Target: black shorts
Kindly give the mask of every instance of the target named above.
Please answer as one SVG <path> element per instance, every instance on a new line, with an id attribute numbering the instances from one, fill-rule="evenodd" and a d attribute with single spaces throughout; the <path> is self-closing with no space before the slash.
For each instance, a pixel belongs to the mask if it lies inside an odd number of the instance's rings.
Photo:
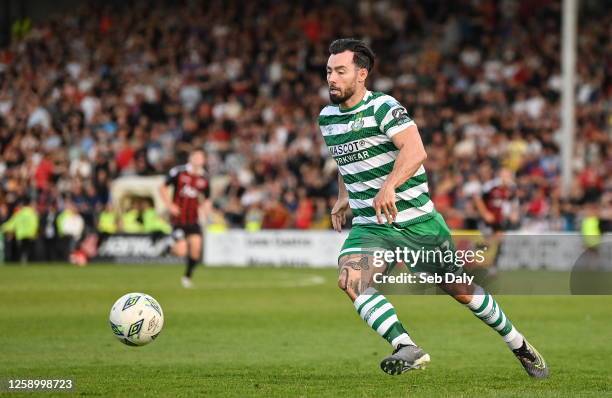
<path id="1" fill-rule="evenodd" d="M 483 221 L 479 228 L 484 235 L 489 235 L 501 232 L 503 232 L 510 229 L 510 225 L 509 223 L 504 221 L 498 222 L 488 223 Z"/>
<path id="2" fill-rule="evenodd" d="M 196 224 L 177 225 L 173 225 L 173 229 L 172 236 L 175 240 L 181 240 L 185 238 L 190 235 L 202 235 L 202 228 L 199 224 L 195 223 Z"/>
<path id="3" fill-rule="evenodd" d="M 486 223 L 487 227 L 495 233 L 504 231 L 506 229 L 504 224 L 501 222 L 496 222 L 492 223 Z"/>

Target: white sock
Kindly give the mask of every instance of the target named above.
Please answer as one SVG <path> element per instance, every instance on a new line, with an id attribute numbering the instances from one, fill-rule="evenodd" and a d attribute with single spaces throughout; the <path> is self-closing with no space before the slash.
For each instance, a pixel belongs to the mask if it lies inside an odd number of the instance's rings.
<path id="1" fill-rule="evenodd" d="M 514 350 L 521 347 L 523 343 L 523 336 L 511 323 L 493 297 L 493 296 L 487 293 L 478 285 L 473 293 L 472 300 L 466 305 L 476 316 L 500 334 L 510 349 Z"/>

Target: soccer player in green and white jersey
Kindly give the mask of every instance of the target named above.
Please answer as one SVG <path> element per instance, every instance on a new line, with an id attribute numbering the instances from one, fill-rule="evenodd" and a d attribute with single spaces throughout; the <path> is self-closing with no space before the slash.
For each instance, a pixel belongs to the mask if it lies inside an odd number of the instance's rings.
<path id="1" fill-rule="evenodd" d="M 403 244 L 414 250 L 423 249 L 454 248 L 448 227 L 440 214 L 436 212 L 428 193 L 427 179 L 423 165 L 426 154 L 416 125 L 399 102 L 391 96 L 366 89 L 365 82 L 374 64 L 374 54 L 362 41 L 351 39 L 339 39 L 330 44 L 330 55 L 327 65 L 327 79 L 331 104 L 322 109 L 319 118 L 319 125 L 326 143 L 339 168 L 339 197 L 331 213 L 333 226 L 339 232 L 346 220 L 346 212 L 350 206 L 354 216 L 352 228 L 339 255 L 339 287 L 349 296 L 361 318 L 393 346 L 393 353 L 382 361 L 381 368 L 388 374 L 399 374 L 411 369 L 423 368 L 431 359 L 413 340 L 398 318 L 393 305 L 372 286 L 374 247 L 389 250 Z M 459 302 L 465 305 L 480 319 L 499 333 L 531 377 L 547 378 L 549 370 L 543 358 L 512 324 L 493 297 L 476 284 L 462 283 L 438 283 L 440 287 Z M 435 274 L 446 273 L 458 274 L 463 271 L 452 263 L 435 263 L 416 266 L 415 271 Z"/>

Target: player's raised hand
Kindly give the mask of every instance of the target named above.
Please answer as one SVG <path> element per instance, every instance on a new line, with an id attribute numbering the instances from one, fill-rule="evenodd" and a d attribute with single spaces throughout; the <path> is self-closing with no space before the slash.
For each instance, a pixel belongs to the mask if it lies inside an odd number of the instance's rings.
<path id="1" fill-rule="evenodd" d="M 349 207 L 349 202 L 347 197 L 345 198 L 339 198 L 334 206 L 331 211 L 331 216 L 333 228 L 338 232 L 341 232 L 342 226 L 346 221 L 346 212 Z"/>
<path id="2" fill-rule="evenodd" d="M 373 201 L 373 205 L 376 212 L 377 222 L 380 224 L 384 223 L 383 218 L 383 213 L 387 221 L 390 224 L 395 221 L 398 211 L 398 210 L 395 204 L 396 200 L 395 189 L 391 186 L 383 185 L 383 186 L 375 197 Z"/>

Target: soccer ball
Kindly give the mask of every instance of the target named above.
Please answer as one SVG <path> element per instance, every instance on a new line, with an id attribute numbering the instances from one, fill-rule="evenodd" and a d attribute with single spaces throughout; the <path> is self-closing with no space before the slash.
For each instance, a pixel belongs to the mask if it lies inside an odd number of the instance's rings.
<path id="1" fill-rule="evenodd" d="M 147 344 L 156 339 L 161 331 L 164 323 L 164 317 L 162 308 L 154 298 L 146 294 L 140 293 L 128 293 L 117 300 L 113 305 L 110 312 L 110 326 L 115 336 L 123 343 L 129 346 L 142 346 Z"/>

